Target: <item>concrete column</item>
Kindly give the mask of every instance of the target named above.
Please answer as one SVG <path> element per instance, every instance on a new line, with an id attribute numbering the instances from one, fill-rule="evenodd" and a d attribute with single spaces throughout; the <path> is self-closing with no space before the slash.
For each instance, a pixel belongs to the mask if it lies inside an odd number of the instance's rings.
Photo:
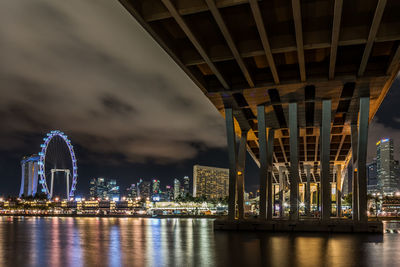
<path id="1" fill-rule="evenodd" d="M 320 212 L 321 211 L 320 206 L 320 199 L 321 201 L 320 192 L 320 186 L 321 188 L 320 183 L 319 181 L 317 184 L 317 210 Z"/>
<path id="2" fill-rule="evenodd" d="M 279 174 L 279 201 L 280 199 L 279 209 L 280 217 L 283 217 L 284 213 L 283 211 L 284 207 L 283 208 L 284 196 L 284 192 L 285 184 L 286 177 L 284 173 L 285 168 L 283 166 L 279 166 L 279 170 L 278 168 Z"/>
<path id="3" fill-rule="evenodd" d="M 229 157 L 229 185 L 228 208 L 228 220 L 236 220 L 236 180 L 237 176 L 236 169 L 237 160 L 236 145 L 236 138 L 235 134 L 234 123 L 233 112 L 231 108 L 226 108 L 225 111 L 226 130 L 227 134 L 228 155 Z"/>
<path id="4" fill-rule="evenodd" d="M 274 130 L 272 129 L 268 129 L 268 133 L 267 152 L 267 220 L 272 220 L 273 210 L 272 211 L 273 203 L 273 194 L 272 189 L 273 191 L 273 185 L 272 181 L 273 177 L 272 178 L 273 164 L 273 160 L 274 140 Z"/>
<path id="5" fill-rule="evenodd" d="M 310 191 L 310 177 L 311 173 L 310 172 L 311 167 L 310 165 L 306 165 L 304 166 L 306 173 L 306 179 L 307 181 L 305 191 L 305 210 L 306 216 L 309 216 L 310 214 L 311 208 Z"/>
<path id="6" fill-rule="evenodd" d="M 298 209 L 298 190 L 299 192 L 298 185 L 299 176 L 298 165 L 298 119 L 297 114 L 298 112 L 297 107 L 297 103 L 289 103 L 289 124 L 290 138 L 289 136 L 290 142 L 290 209 L 289 220 L 298 220 L 298 214 L 299 216 Z"/>
<path id="7" fill-rule="evenodd" d="M 351 128 L 351 135 L 352 157 L 353 176 L 352 187 L 352 218 L 354 221 L 358 221 L 358 213 L 359 215 L 358 208 L 358 173 L 357 169 L 358 163 L 357 165 L 358 160 L 357 156 L 358 138 L 358 132 L 357 125 L 352 123 Z"/>
<path id="8" fill-rule="evenodd" d="M 237 168 L 237 196 L 239 219 L 244 219 L 244 173 L 245 167 L 246 151 L 247 137 L 248 131 L 246 130 L 242 130 L 242 131 L 239 148 L 237 159 L 238 157 Z"/>
<path id="9" fill-rule="evenodd" d="M 341 165 L 336 165 L 336 203 L 337 217 L 341 217 L 342 215 L 341 208 L 342 210 L 341 203 L 341 194 L 342 190 L 341 185 L 342 185 L 341 181 L 342 167 Z"/>
<path id="10" fill-rule="evenodd" d="M 320 154 L 321 168 L 321 179 L 322 207 L 321 218 L 324 222 L 330 219 L 331 211 L 331 195 L 330 172 L 330 145 L 331 123 L 331 100 L 322 100 L 322 114 L 321 137 L 321 150 Z"/>
<path id="11" fill-rule="evenodd" d="M 259 146 L 259 157 L 260 161 L 259 178 L 260 189 L 259 212 L 259 220 L 266 220 L 267 208 L 267 145 L 266 132 L 265 109 L 265 105 L 261 105 L 257 107 L 258 132 Z"/>
<path id="12" fill-rule="evenodd" d="M 367 209 L 367 187 L 366 164 L 368 139 L 369 108 L 369 104 L 370 100 L 369 97 L 361 97 L 360 100 L 359 121 L 358 142 L 357 157 L 358 155 L 358 195 L 359 199 L 358 202 L 359 210 L 358 208 L 359 217 L 359 221 L 364 222 L 368 222 Z"/>

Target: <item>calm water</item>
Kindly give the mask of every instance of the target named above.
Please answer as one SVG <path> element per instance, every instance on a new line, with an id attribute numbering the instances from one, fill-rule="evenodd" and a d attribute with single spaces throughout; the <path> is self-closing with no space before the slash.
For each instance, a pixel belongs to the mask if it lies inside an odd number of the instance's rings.
<path id="1" fill-rule="evenodd" d="M 151 266 L 313 266 L 400 266 L 400 234 L 368 235 L 320 234 L 275 234 L 243 232 L 239 233 L 227 232 L 213 232 L 211 219 L 175 219 L 111 218 L 66 218 L 0 217 L 0 266 Z"/>

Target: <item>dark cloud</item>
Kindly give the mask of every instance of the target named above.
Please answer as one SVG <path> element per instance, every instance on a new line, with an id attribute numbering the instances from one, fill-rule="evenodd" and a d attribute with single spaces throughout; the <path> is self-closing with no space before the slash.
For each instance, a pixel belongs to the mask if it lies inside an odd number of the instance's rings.
<path id="1" fill-rule="evenodd" d="M 2 54 L 0 65 L 1 90 L 0 113 L 4 118 L 0 138 L 1 150 L 24 149 L 26 142 L 23 137 L 32 134 L 42 134 L 51 129 L 61 129 L 71 137 L 72 141 L 97 156 L 101 153 L 108 156 L 100 158 L 111 163 L 116 161 L 143 162 L 150 160 L 163 163 L 176 162 L 195 157 L 200 149 L 225 147 L 223 119 L 210 102 L 169 57 L 135 21 L 118 2 L 105 0 L 89 1 L 16 0 L 0 2 L 0 47 Z"/>

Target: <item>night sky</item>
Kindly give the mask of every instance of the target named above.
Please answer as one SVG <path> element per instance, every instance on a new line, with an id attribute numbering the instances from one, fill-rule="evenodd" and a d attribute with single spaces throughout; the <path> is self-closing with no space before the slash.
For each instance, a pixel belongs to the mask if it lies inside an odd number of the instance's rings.
<path id="1" fill-rule="evenodd" d="M 156 178 L 160 179 L 163 187 L 174 179 L 189 175 L 192 179 L 193 165 L 198 164 L 221 167 L 228 167 L 224 120 L 210 102 L 184 73 L 138 24 L 117 1 L 102 0 L 90 1 L 17 0 L 13 1 L 0 1 L 0 116 L 1 120 L 0 143 L 0 195 L 15 195 L 19 192 L 20 180 L 20 161 L 22 156 L 39 152 L 43 137 L 51 130 L 58 129 L 66 133 L 74 145 L 78 161 L 78 175 L 77 194 L 88 194 L 89 179 L 93 177 L 116 178 L 122 189 L 141 178 L 148 180 Z M 400 83 L 397 79 L 370 127 L 369 160 L 375 156 L 375 143 L 379 138 L 392 137 L 395 141 L 395 158 L 399 158 L 400 143 Z M 256 166 L 248 156 L 248 169 L 246 175 L 246 190 L 256 190 L 258 178 Z"/>

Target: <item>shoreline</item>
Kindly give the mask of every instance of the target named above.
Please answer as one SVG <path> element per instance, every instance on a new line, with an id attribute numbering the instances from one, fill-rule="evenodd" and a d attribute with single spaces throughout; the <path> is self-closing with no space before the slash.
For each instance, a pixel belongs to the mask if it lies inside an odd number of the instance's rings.
<path id="1" fill-rule="evenodd" d="M 201 218 L 214 219 L 226 219 L 228 216 L 214 215 L 153 215 L 155 216 L 149 215 L 141 215 L 137 214 L 133 215 L 121 214 L 111 214 L 107 215 L 101 214 L 24 214 L 8 213 L 0 214 L 1 217 L 70 217 L 75 218 L 75 217 L 98 218 L 155 218 L 159 219 L 168 218 L 190 218 L 197 219 Z M 369 219 L 370 222 L 379 221 L 400 221 L 400 217 L 383 217 L 385 218 L 380 217 L 376 218 L 371 216 Z M 251 220 L 255 218 L 247 218 L 247 220 Z"/>
<path id="2" fill-rule="evenodd" d="M 0 214 L 0 216 L 5 217 L 69 217 L 76 218 L 80 217 L 91 218 L 155 218 L 159 219 L 168 218 L 190 218 L 197 219 L 201 218 L 214 219 L 220 219 L 225 217 L 227 216 L 205 215 L 159 215 L 155 216 L 149 215 L 137 215 L 115 214 L 108 215 L 92 214 L 22 214 L 8 213 L 6 214 Z"/>

